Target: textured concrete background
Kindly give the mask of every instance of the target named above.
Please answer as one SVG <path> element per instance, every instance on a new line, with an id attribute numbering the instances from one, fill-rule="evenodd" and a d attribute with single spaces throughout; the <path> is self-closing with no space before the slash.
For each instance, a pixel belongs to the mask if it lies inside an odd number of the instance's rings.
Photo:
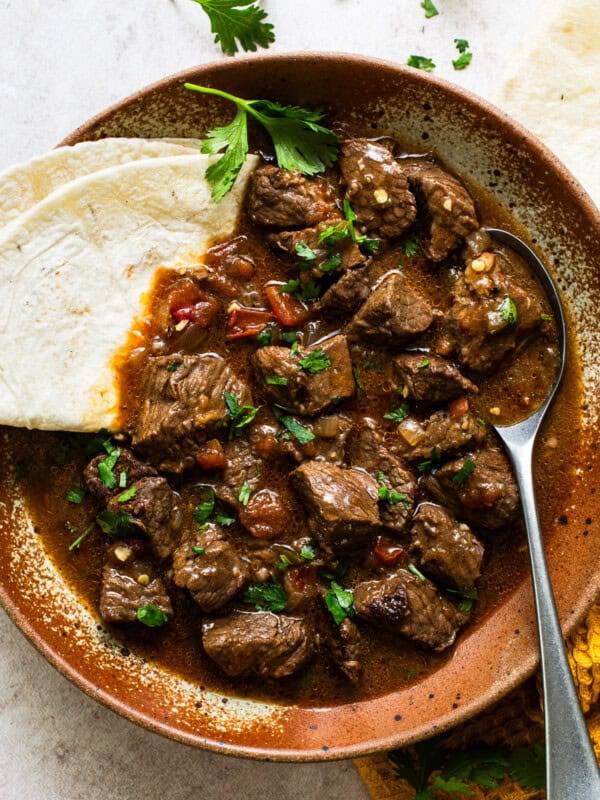
<path id="1" fill-rule="evenodd" d="M 280 765 L 249 762 L 196 751 L 140 729 L 90 700 L 46 664 L 0 611 L 0 800 L 110 800 L 114 799 L 185 800 L 196 795 L 206 800 L 221 800 L 225 795 L 253 800 L 306 800 L 310 798 L 365 800 L 368 796 L 350 761 L 320 765 Z M 87 118 L 126 95 L 170 73 L 223 57 L 212 41 L 207 20 L 200 7 L 188 0 L 0 0 L 0 168 L 46 151 Z M 361 53 L 403 62 L 410 53 L 431 56 L 438 65 L 436 73 L 486 96 L 499 80 L 521 32 L 544 5 L 541 0 L 435 0 L 441 15 L 426 21 L 418 0 L 266 0 L 263 4 L 276 28 L 277 40 L 272 51 L 331 50 Z M 469 69 L 455 73 L 450 62 L 457 54 L 452 39 L 468 38 L 475 56 Z"/>

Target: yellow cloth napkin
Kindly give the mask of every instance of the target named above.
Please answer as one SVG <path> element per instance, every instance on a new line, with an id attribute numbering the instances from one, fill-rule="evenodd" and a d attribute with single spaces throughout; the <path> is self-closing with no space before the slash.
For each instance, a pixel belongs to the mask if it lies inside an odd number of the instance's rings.
<path id="1" fill-rule="evenodd" d="M 538 135 L 564 162 L 581 181 L 600 208 L 600 23 L 597 0 L 547 0 L 542 17 L 522 40 L 510 62 L 509 71 L 492 100 Z M 539 679 L 532 678 L 491 709 L 449 734 L 446 746 L 465 749 L 474 744 L 521 746 L 543 741 L 543 719 L 540 702 Z M 569 661 L 596 753 L 600 757 L 600 602 L 591 608 L 585 621 L 567 642 Z M 395 777 L 393 766 L 385 753 L 356 760 L 355 764 L 374 800 L 413 800 L 415 790 Z M 472 800 L 541 800 L 545 795 L 544 791 L 523 789 L 508 779 L 496 789 L 473 788 Z M 448 796 L 441 792 L 438 797 L 442 800 Z"/>

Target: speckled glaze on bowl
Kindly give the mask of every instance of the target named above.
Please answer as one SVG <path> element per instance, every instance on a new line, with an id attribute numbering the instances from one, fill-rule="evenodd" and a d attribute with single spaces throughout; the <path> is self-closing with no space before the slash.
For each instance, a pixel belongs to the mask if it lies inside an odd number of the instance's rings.
<path id="1" fill-rule="evenodd" d="M 600 347 L 600 216 L 582 188 L 553 155 L 530 134 L 487 103 L 450 84 L 417 71 L 380 61 L 336 54 L 302 54 L 238 59 L 194 69 L 167 79 L 119 103 L 76 130 L 63 144 L 109 136 L 198 136 L 231 116 L 231 106 L 214 99 L 194 97 L 182 87 L 184 80 L 213 85 L 242 96 L 271 98 L 287 103 L 322 105 L 337 119 L 348 118 L 368 129 L 385 129 L 438 153 L 450 167 L 470 175 L 511 208 L 553 268 L 572 312 L 585 372 L 584 449 L 574 493 L 564 500 L 565 515 L 545 532 L 547 553 L 564 632 L 570 632 L 597 594 L 600 578 L 599 494 L 595 492 L 600 468 L 600 451 L 594 440 L 599 408 L 597 366 Z M 0 599 L 14 621 L 48 660 L 87 693 L 129 719 L 182 742 L 224 753 L 275 760 L 314 760 L 346 757 L 407 744 L 454 726 L 493 703 L 533 672 L 537 662 L 537 642 L 530 582 L 525 579 L 478 627 L 463 633 L 450 659 L 430 677 L 379 698 L 332 708 L 299 708 L 228 698 L 189 683 L 128 652 L 103 629 L 94 610 L 85 607 L 45 553 L 18 494 L 7 454 L 0 484 Z M 10 448 L 10 431 L 2 431 L 1 445 L 6 454 Z"/>

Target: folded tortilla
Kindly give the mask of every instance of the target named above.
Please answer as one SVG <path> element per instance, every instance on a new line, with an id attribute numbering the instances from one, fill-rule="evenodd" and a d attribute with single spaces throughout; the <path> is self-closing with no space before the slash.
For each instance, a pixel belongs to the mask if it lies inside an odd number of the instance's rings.
<path id="1" fill-rule="evenodd" d="M 194 268 L 212 242 L 233 234 L 248 177 L 258 160 L 256 156 L 248 157 L 232 192 L 218 205 L 212 200 L 204 172 L 215 157 L 197 155 L 139 160 L 97 172 L 63 185 L 0 234 L 0 424 L 38 429 L 79 431 L 118 430 L 119 400 L 115 359 L 145 304 L 145 298 L 158 268 Z"/>
<path id="2" fill-rule="evenodd" d="M 106 138 L 92 142 L 84 142 L 71 146 L 60 147 L 24 163 L 13 166 L 0 173 L 0 229 L 16 219 L 61 186 L 71 181 L 99 170 L 141 159 L 185 155 L 199 152 L 201 141 L 192 139 L 149 140 L 132 138 Z"/>

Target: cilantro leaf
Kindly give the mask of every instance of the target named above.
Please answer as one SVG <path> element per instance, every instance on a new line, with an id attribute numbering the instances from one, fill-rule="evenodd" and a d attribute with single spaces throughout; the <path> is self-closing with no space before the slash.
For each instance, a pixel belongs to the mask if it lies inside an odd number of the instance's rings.
<path id="1" fill-rule="evenodd" d="M 322 348 L 318 347 L 310 351 L 307 357 L 299 360 L 299 370 L 304 370 L 313 375 L 317 374 L 331 367 L 331 361 L 329 357 Z"/>
<path id="2" fill-rule="evenodd" d="M 92 523 L 84 530 L 82 534 L 77 537 L 68 547 L 69 552 L 72 552 L 74 550 L 78 550 L 83 542 L 90 534 L 94 529 L 96 523 Z M 72 525 L 72 531 L 69 527 L 70 532 L 75 533 L 76 529 Z M 66 524 L 69 526 L 69 523 Z"/>
<path id="3" fill-rule="evenodd" d="M 133 534 L 136 528 L 132 525 L 132 515 L 126 512 L 115 513 L 105 509 L 97 515 L 96 522 L 104 533 L 113 536 L 125 536 Z"/>
<path id="4" fill-rule="evenodd" d="M 248 604 L 254 605 L 258 610 L 268 610 L 275 613 L 284 610 L 287 604 L 287 596 L 283 588 L 272 577 L 265 582 L 248 588 L 243 597 L 243 601 Z"/>
<path id="5" fill-rule="evenodd" d="M 229 415 L 236 429 L 240 429 L 253 421 L 260 408 L 249 405 L 241 406 L 235 395 L 229 392 L 225 391 L 223 397 Z"/>
<path id="6" fill-rule="evenodd" d="M 512 297 L 506 296 L 503 300 L 498 310 L 503 320 L 512 325 L 516 324 L 518 317 L 517 307 Z"/>
<path id="7" fill-rule="evenodd" d="M 267 346 L 271 345 L 272 341 L 272 331 L 268 328 L 264 328 L 261 332 L 257 334 L 256 338 L 257 344 L 261 347 Z"/>
<path id="8" fill-rule="evenodd" d="M 321 271 L 327 274 L 334 271 L 340 267 L 342 259 L 340 254 L 336 253 L 331 256 L 321 263 L 320 266 Z"/>
<path id="9" fill-rule="evenodd" d="M 546 785 L 545 764 L 545 751 L 543 746 L 539 744 L 534 744 L 531 748 L 519 747 L 512 750 L 508 756 L 509 768 L 509 773 L 512 779 L 517 781 L 523 788 L 540 789 L 545 789 Z"/>
<path id="10" fill-rule="evenodd" d="M 338 156 L 338 136 L 318 123 L 324 114 L 321 109 L 310 110 L 295 106 L 286 106 L 266 100 L 246 100 L 217 89 L 186 83 L 185 88 L 202 93 L 215 95 L 231 101 L 237 106 L 237 112 L 233 121 L 227 125 L 210 131 L 201 149 L 203 153 L 215 154 L 225 149 L 224 155 L 207 169 L 206 178 L 213 186 L 212 195 L 217 203 L 232 189 L 248 151 L 248 136 L 247 132 L 248 114 L 266 129 L 274 145 L 277 162 L 280 167 L 292 171 L 296 170 L 307 175 L 313 175 L 324 171 L 326 167 L 332 166 Z"/>
<path id="11" fill-rule="evenodd" d="M 454 42 L 457 49 L 461 54 L 465 52 L 469 47 L 469 43 L 468 40 L 460 38 L 454 38 Z"/>
<path id="12" fill-rule="evenodd" d="M 418 55 L 410 55 L 406 62 L 408 66 L 428 72 L 432 72 L 435 68 L 435 64 L 431 58 L 426 57 Z"/>
<path id="13" fill-rule="evenodd" d="M 205 554 L 205 547 L 193 546 L 191 548 L 193 552 L 197 555 L 201 556 Z"/>
<path id="14" fill-rule="evenodd" d="M 122 503 L 127 502 L 135 497 L 137 493 L 137 486 L 131 486 L 123 492 L 117 497 L 117 502 Z"/>
<path id="15" fill-rule="evenodd" d="M 309 429 L 304 426 L 293 417 L 286 414 L 279 407 L 274 407 L 273 412 L 278 420 L 294 437 L 300 445 L 306 445 L 315 438 L 315 434 Z"/>
<path id="16" fill-rule="evenodd" d="M 65 499 L 69 502 L 75 504 L 81 504 L 84 498 L 87 493 L 87 488 L 85 484 L 79 483 L 80 484 L 75 484 L 67 491 L 65 495 Z"/>
<path id="17" fill-rule="evenodd" d="M 236 519 L 235 518 L 224 513 L 217 512 L 214 518 L 215 523 L 225 527 L 228 527 L 235 523 Z"/>
<path id="18" fill-rule="evenodd" d="M 415 237 L 415 239 L 410 239 L 406 240 L 403 247 L 405 255 L 408 257 L 414 256 L 418 251 L 420 247 L 421 242 L 419 237 Z"/>
<path id="19" fill-rule="evenodd" d="M 295 244 L 295 251 L 298 256 L 304 260 L 312 262 L 316 260 L 317 254 L 305 241 L 300 241 Z"/>
<path id="20" fill-rule="evenodd" d="M 439 467 L 441 459 L 441 453 L 439 447 L 433 447 L 430 453 L 430 457 L 427 461 L 420 462 L 417 466 L 419 473 L 430 472 L 434 475 Z"/>
<path id="21" fill-rule="evenodd" d="M 431 0 L 423 0 L 420 5 L 424 9 L 426 18 L 430 18 L 435 16 L 439 14 L 437 9 Z"/>
<path id="22" fill-rule="evenodd" d="M 211 32 L 215 35 L 214 42 L 220 44 L 222 52 L 231 57 L 238 52 L 238 42 L 243 50 L 255 52 L 258 47 L 267 48 L 275 39 L 273 25 L 265 21 L 267 17 L 267 13 L 256 5 L 254 0 L 193 0 L 203 8 L 211 23 Z"/>
<path id="23" fill-rule="evenodd" d="M 192 517 L 197 524 L 201 526 L 207 522 L 213 513 L 215 505 L 215 494 L 213 488 L 208 487 L 203 490 L 203 499 L 197 504 L 192 513 Z"/>
<path id="24" fill-rule="evenodd" d="M 283 376 L 273 375 L 266 375 L 265 380 L 266 384 L 271 385 L 277 385 L 286 386 L 288 382 L 287 378 Z"/>
<path id="25" fill-rule="evenodd" d="M 119 483 L 118 481 L 119 488 L 126 488 L 127 484 L 127 478 L 128 468 L 124 468 L 126 469 L 121 470 L 119 476 Z"/>
<path id="26" fill-rule="evenodd" d="M 278 289 L 279 293 L 294 293 L 298 288 L 300 283 L 299 279 L 291 278 L 284 284 Z"/>
<path id="27" fill-rule="evenodd" d="M 348 617 L 353 617 L 355 613 L 353 599 L 353 592 L 344 589 L 335 581 L 331 581 L 330 589 L 325 596 L 325 603 L 335 622 L 339 625 Z"/>
<path id="28" fill-rule="evenodd" d="M 238 495 L 238 500 L 243 506 L 247 506 L 252 492 L 250 485 L 246 479 L 240 489 Z"/>
<path id="29" fill-rule="evenodd" d="M 116 478 L 113 472 L 115 466 L 121 453 L 120 449 L 111 447 L 111 449 L 108 456 L 98 463 L 97 469 L 103 484 L 106 488 L 111 489 L 116 486 Z M 104 445 L 106 448 L 107 444 L 105 441 Z"/>
<path id="30" fill-rule="evenodd" d="M 460 596 L 459 609 L 464 612 L 468 612 L 472 609 L 474 602 L 478 596 L 478 590 L 474 587 L 469 587 L 471 588 L 457 589 L 447 588 L 447 591 L 452 594 L 456 594 Z"/>
<path id="31" fill-rule="evenodd" d="M 151 603 L 147 603 L 144 607 L 138 609 L 136 613 L 137 620 L 149 627 L 159 627 L 168 622 L 169 618 L 167 614 L 163 610 L 158 608 Z"/>
<path id="32" fill-rule="evenodd" d="M 476 467 L 475 462 L 470 458 L 466 458 L 462 466 L 456 473 L 452 478 L 452 482 L 458 485 L 462 485 L 474 471 Z"/>
<path id="33" fill-rule="evenodd" d="M 311 545 L 303 545 L 300 551 L 300 555 L 304 560 L 311 561 L 315 559 L 316 555 L 314 549 Z"/>
<path id="34" fill-rule="evenodd" d="M 286 343 L 292 345 L 297 343 L 299 339 L 297 331 L 284 331 L 281 336 L 282 340 Z"/>
<path id="35" fill-rule="evenodd" d="M 426 578 L 420 570 L 416 566 L 413 562 L 409 563 L 407 568 L 409 572 L 410 572 L 422 582 L 426 582 Z"/>
<path id="36" fill-rule="evenodd" d="M 452 61 L 453 66 L 455 70 L 462 70 L 466 68 L 472 62 L 473 54 L 469 52 L 464 52 L 456 59 Z"/>
<path id="37" fill-rule="evenodd" d="M 408 403 L 404 402 L 399 405 L 383 415 L 384 418 L 392 421 L 398 423 L 402 422 L 409 414 L 409 410 Z"/>
<path id="38" fill-rule="evenodd" d="M 430 361 L 427 357 L 423 357 L 422 361 L 417 365 L 417 369 L 423 369 L 427 367 L 430 363 Z"/>

